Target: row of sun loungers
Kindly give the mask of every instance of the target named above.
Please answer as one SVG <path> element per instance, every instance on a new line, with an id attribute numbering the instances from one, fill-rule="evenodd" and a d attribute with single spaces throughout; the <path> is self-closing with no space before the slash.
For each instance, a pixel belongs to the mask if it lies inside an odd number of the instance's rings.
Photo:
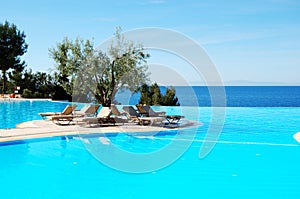
<path id="1" fill-rule="evenodd" d="M 167 124 L 178 124 L 180 120 L 181 119 L 185 117 L 181 115 L 166 115 L 166 112 L 162 111 L 155 111 L 149 106 L 136 105 L 136 106 L 138 110 L 137 112 L 132 106 L 126 106 L 122 109 L 129 113 L 132 117 L 137 117 L 141 125 L 142 124 L 152 124 L 156 122 L 166 121 Z"/>
<path id="2" fill-rule="evenodd" d="M 55 123 L 60 124 L 64 123 L 65 124 L 69 124 L 76 118 L 91 116 L 95 116 L 97 111 L 100 106 L 101 105 L 88 105 L 84 106 L 81 110 L 75 110 L 77 106 L 75 105 L 67 105 L 63 111 L 61 112 L 53 112 L 39 113 L 40 116 L 44 119 L 49 118 Z"/>
<path id="3" fill-rule="evenodd" d="M 72 122 L 79 123 L 83 123 L 89 125 L 95 124 L 106 125 L 114 125 L 117 123 L 136 123 L 142 125 L 152 125 L 163 122 L 167 125 L 178 125 L 180 120 L 185 116 L 177 115 L 166 115 L 166 112 L 158 112 L 153 110 L 150 106 L 146 106 L 136 105 L 137 110 L 132 106 L 123 106 L 123 111 L 119 111 L 115 105 L 111 105 L 111 107 L 103 107 L 98 111 L 101 105 L 88 105 L 84 107 L 80 110 L 75 110 L 77 105 L 67 105 L 65 109 L 61 112 L 54 112 L 38 113 L 44 119 L 48 118 L 57 124 L 64 125 L 68 125 Z"/>

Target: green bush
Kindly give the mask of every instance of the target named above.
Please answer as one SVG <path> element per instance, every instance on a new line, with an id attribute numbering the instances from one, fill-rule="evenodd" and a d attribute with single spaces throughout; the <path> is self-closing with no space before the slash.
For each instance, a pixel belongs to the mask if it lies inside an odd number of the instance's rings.
<path id="1" fill-rule="evenodd" d="M 28 89 L 24 89 L 23 92 L 22 97 L 25 98 L 31 98 L 32 96 L 32 91 Z"/>
<path id="2" fill-rule="evenodd" d="M 34 92 L 32 97 L 35 98 L 43 98 L 44 97 L 43 94 L 37 91 L 35 92 Z"/>
<path id="3" fill-rule="evenodd" d="M 171 86 L 171 87 L 166 89 L 166 94 L 164 95 L 161 93 L 160 88 L 157 84 L 158 83 L 155 83 L 150 86 L 150 87 L 145 84 L 141 87 L 140 86 L 139 90 L 141 94 L 139 102 L 139 104 L 155 105 L 170 106 L 179 106 L 178 98 L 176 97 L 176 93 L 175 89 Z"/>

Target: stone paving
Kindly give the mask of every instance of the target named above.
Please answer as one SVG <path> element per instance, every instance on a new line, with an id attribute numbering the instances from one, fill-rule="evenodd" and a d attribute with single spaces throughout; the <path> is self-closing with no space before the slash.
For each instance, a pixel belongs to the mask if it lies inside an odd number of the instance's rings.
<path id="1" fill-rule="evenodd" d="M 0 130 L 0 142 L 5 142 L 28 139 L 58 136 L 74 135 L 83 134 L 90 134 L 113 133 L 127 133 L 131 132 L 142 133 L 146 133 L 153 134 L 153 132 L 168 131 L 181 128 L 185 128 L 195 126 L 200 124 L 194 121 L 189 121 L 183 126 L 179 127 L 167 128 L 161 125 L 155 126 L 148 125 L 144 126 L 138 125 L 134 123 L 129 123 L 105 126 L 95 125 L 74 124 L 72 125 L 59 125 L 55 124 L 49 120 L 35 120 L 33 121 L 26 122 L 17 125 L 17 128 L 8 129 L 4 129 Z"/>

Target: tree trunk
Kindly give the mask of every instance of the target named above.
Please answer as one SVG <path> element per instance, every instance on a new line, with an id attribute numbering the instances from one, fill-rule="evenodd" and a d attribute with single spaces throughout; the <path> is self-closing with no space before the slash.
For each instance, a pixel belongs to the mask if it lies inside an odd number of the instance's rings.
<path id="1" fill-rule="evenodd" d="M 2 92 L 4 94 L 6 94 L 6 83 L 7 79 L 6 74 L 6 70 L 2 70 L 3 79 L 3 83 Z"/>
<path id="2" fill-rule="evenodd" d="M 103 96 L 102 96 L 98 94 L 96 94 L 95 97 L 98 103 L 101 104 L 102 104 L 103 107 L 110 107 L 111 103 L 111 101 Z"/>

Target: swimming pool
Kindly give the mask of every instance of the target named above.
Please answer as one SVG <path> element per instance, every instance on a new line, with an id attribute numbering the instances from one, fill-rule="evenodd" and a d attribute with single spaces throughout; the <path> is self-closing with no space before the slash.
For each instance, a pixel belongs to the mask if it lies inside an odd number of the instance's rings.
<path id="1" fill-rule="evenodd" d="M 97 161 L 93 155 L 86 150 L 90 143 L 99 143 L 99 137 L 84 137 L 89 142 L 84 142 L 80 139 L 60 137 L 44 140 L 33 140 L 20 144 L 0 146 L 0 185 L 2 198 L 256 198 L 298 198 L 299 194 L 300 178 L 299 168 L 300 164 L 300 146 L 292 137 L 300 128 L 300 108 L 226 108 L 226 119 L 222 133 L 212 152 L 202 160 L 198 158 L 200 148 L 203 144 L 204 138 L 211 119 L 211 108 L 200 108 L 202 127 L 197 129 L 197 134 L 191 146 L 177 161 L 165 168 L 144 174 L 134 174 L 121 172 L 110 168 Z M 108 138 L 111 144 L 133 153 L 147 153 L 159 150 L 168 145 L 176 135 L 170 134 L 151 137 L 137 136 L 133 134 L 117 134 Z M 188 134 L 189 130 L 181 132 L 183 137 Z M 179 143 L 187 141 L 179 136 Z"/>
<path id="2" fill-rule="evenodd" d="M 9 101 L 0 101 L 0 129 L 9 128 L 16 128 L 16 125 L 23 122 L 34 120 L 39 120 L 43 119 L 37 114 L 40 112 L 57 112 L 62 111 L 65 107 L 67 103 L 68 102 L 52 102 L 48 100 L 11 100 Z"/>

